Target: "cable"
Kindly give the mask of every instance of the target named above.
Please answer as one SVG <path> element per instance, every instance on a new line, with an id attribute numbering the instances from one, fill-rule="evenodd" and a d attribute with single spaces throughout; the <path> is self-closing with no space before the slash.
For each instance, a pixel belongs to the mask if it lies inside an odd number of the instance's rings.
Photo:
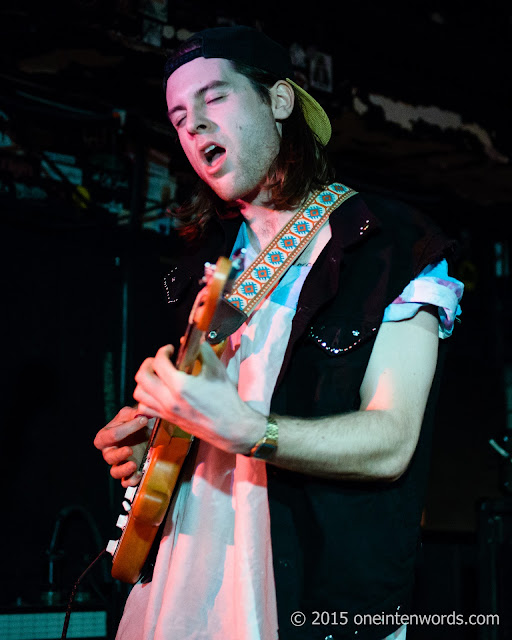
<path id="1" fill-rule="evenodd" d="M 61 640 L 65 640 L 67 637 L 67 632 L 69 624 L 73 602 L 79 585 L 82 580 L 85 576 L 92 568 L 103 556 L 106 552 L 106 549 L 103 549 L 84 571 L 75 583 L 71 591 L 64 622 Z"/>

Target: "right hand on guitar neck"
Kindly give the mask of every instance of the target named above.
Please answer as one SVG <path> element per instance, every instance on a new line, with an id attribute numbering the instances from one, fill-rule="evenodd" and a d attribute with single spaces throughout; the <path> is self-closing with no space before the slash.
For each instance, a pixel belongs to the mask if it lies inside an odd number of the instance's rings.
<path id="1" fill-rule="evenodd" d="M 94 440 L 95 447 L 101 451 L 104 459 L 111 467 L 110 473 L 113 478 L 121 481 L 123 487 L 135 486 L 140 482 L 141 474 L 137 471 L 145 451 L 151 430 L 148 426 L 148 418 L 139 414 L 137 407 L 126 407 L 122 408 L 116 416 L 104 427 L 98 432 Z"/>

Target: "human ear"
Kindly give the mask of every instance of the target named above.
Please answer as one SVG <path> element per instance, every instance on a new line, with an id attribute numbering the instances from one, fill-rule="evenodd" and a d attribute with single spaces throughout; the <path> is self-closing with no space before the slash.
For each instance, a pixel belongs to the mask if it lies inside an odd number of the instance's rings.
<path id="1" fill-rule="evenodd" d="M 279 80 L 270 88 L 271 104 L 273 115 L 276 120 L 283 120 L 289 117 L 292 112 L 295 100 L 295 94 L 291 85 L 284 80 Z"/>

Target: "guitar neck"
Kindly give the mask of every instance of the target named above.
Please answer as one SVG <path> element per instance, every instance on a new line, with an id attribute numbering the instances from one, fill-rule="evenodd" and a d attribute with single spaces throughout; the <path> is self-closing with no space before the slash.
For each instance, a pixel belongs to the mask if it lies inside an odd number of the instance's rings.
<path id="1" fill-rule="evenodd" d="M 140 576 L 159 527 L 163 521 L 179 478 L 183 465 L 194 437 L 162 418 L 151 418 L 152 428 L 149 440 L 139 467 L 141 478 L 137 487 L 127 487 L 123 504 L 124 513 L 119 516 L 117 526 L 122 529 L 121 539 L 108 541 L 107 549 L 113 556 L 112 577 L 133 584 Z M 208 331 L 219 301 L 234 276 L 230 261 L 220 257 L 214 270 L 209 273 L 205 271 L 206 285 L 197 296 L 190 314 L 187 330 L 181 341 L 176 361 L 176 369 L 188 374 L 197 375 L 202 367 L 199 358 L 201 344 Z"/>
<path id="2" fill-rule="evenodd" d="M 178 354 L 176 364 L 177 369 L 191 375 L 197 375 L 201 367 L 200 363 L 197 359 L 200 351 L 200 346 L 205 332 L 201 330 L 194 325 L 189 325 L 182 341 Z M 154 425 L 145 451 L 139 467 L 139 471 L 143 470 L 150 449 L 158 444 L 158 440 L 160 428 L 163 421 L 161 418 L 155 418 Z M 178 428 L 174 427 L 175 431 Z"/>
<path id="3" fill-rule="evenodd" d="M 176 363 L 176 368 L 180 371 L 190 374 L 193 374 L 199 364 L 197 359 L 199 355 L 201 343 L 204 334 L 205 333 L 194 325 L 189 325 L 179 350 Z"/>

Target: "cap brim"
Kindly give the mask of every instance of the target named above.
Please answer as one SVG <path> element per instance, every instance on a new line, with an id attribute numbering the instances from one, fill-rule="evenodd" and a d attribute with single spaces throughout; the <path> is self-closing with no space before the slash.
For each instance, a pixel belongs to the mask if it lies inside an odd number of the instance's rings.
<path id="1" fill-rule="evenodd" d="M 300 101 L 303 113 L 308 124 L 311 129 L 315 134 L 323 146 L 327 145 L 331 137 L 332 129 L 330 121 L 325 111 L 315 99 L 301 87 L 289 78 L 285 79 L 291 84 Z"/>

